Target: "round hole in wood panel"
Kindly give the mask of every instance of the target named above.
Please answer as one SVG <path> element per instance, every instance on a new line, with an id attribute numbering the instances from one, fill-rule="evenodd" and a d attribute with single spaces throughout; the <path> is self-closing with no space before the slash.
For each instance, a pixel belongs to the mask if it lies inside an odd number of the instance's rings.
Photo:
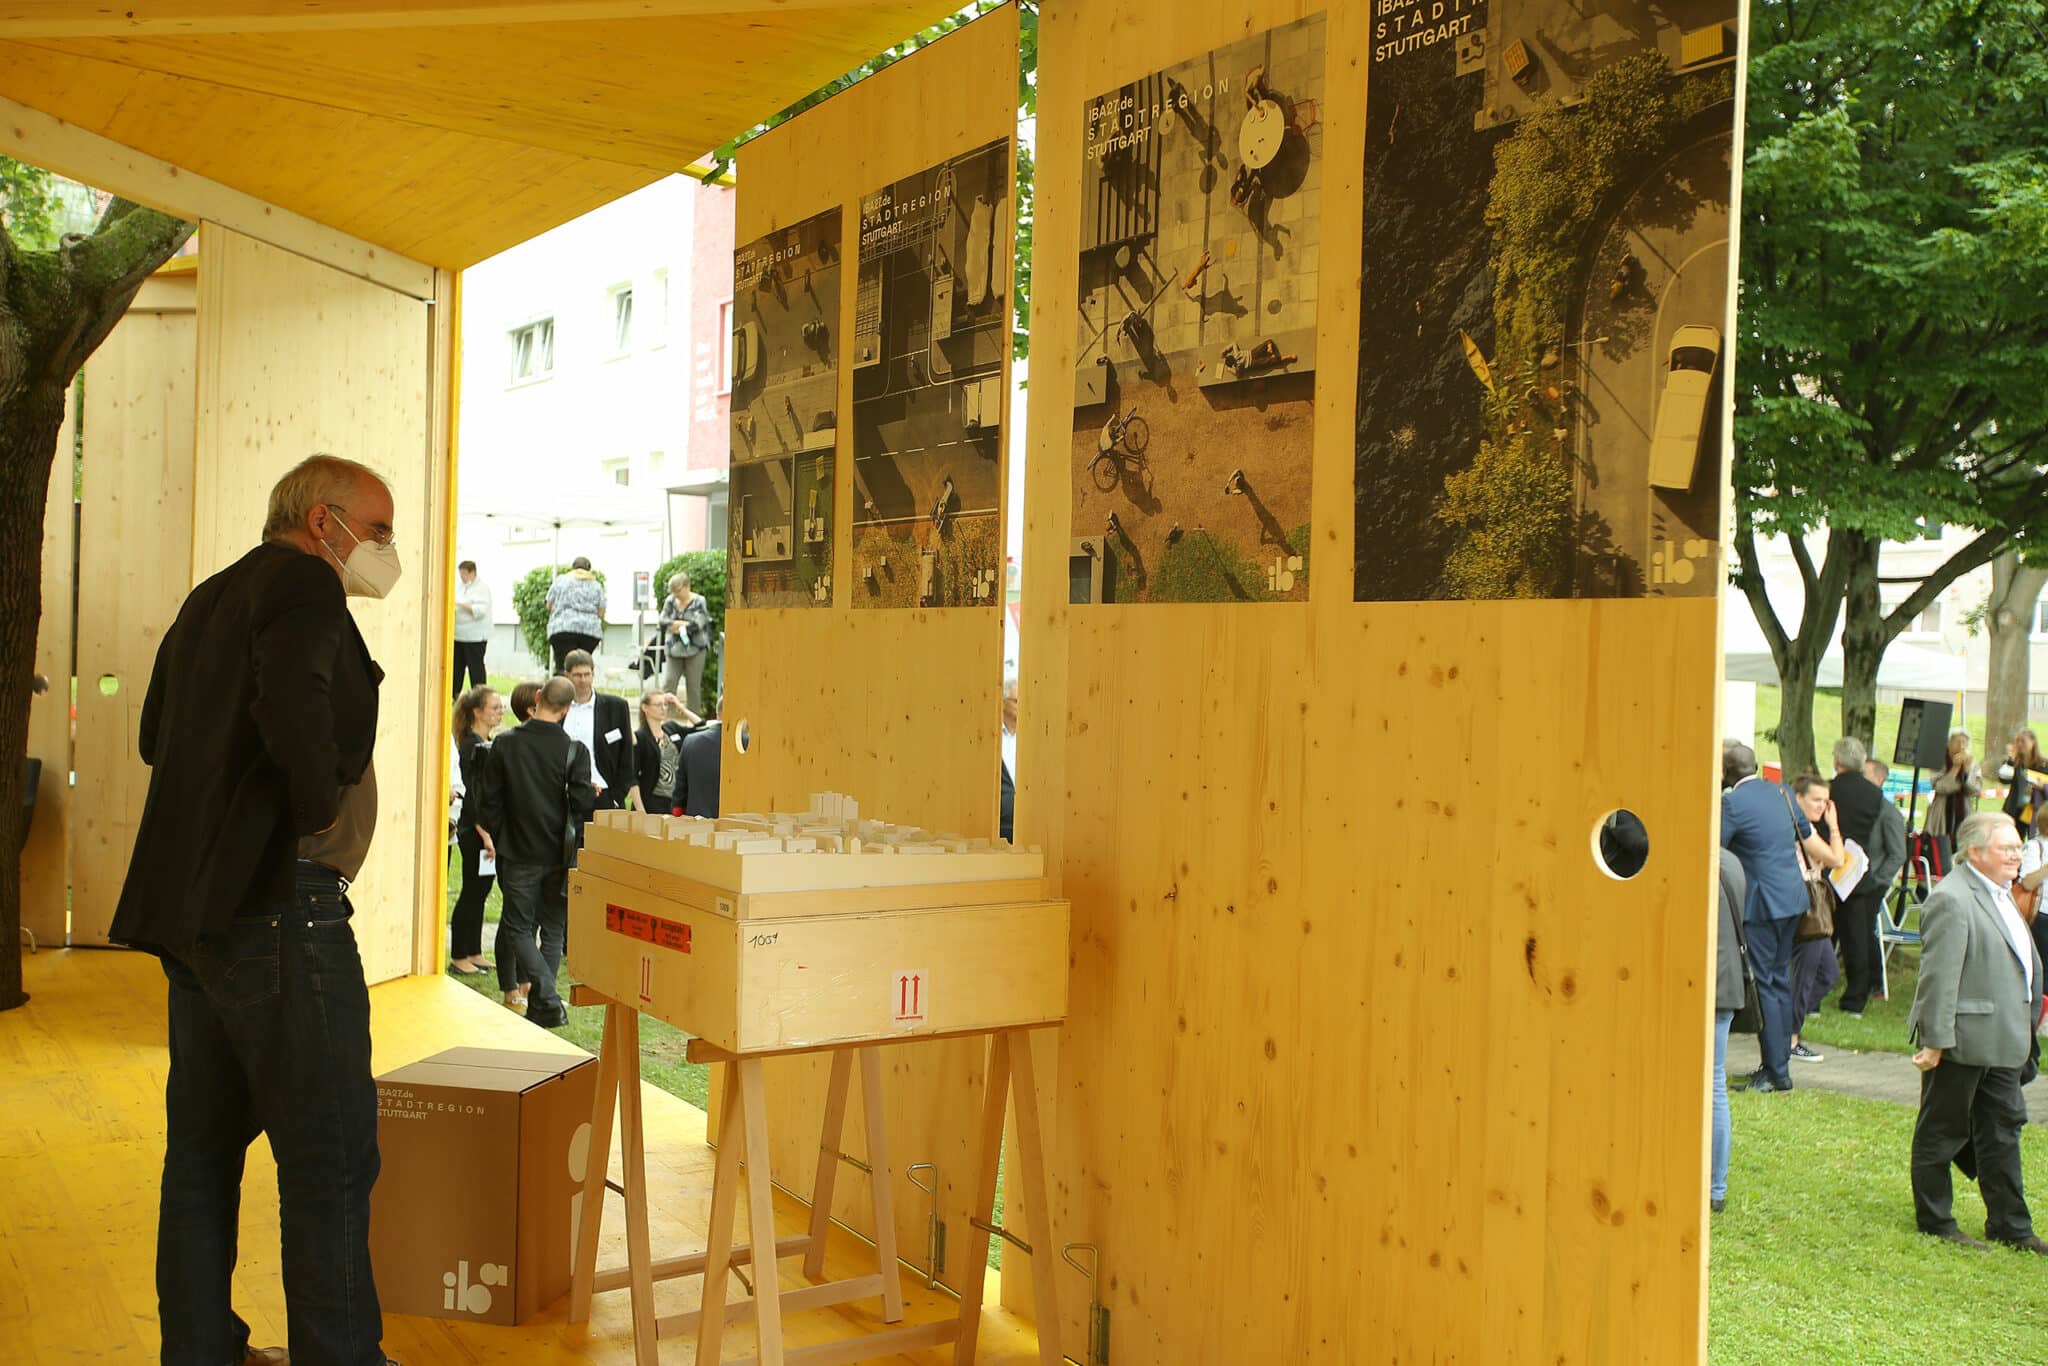
<path id="1" fill-rule="evenodd" d="M 1635 813 L 1625 808 L 1618 808 L 1605 814 L 1593 828 L 1592 851 L 1595 863 L 1606 875 L 1617 880 L 1627 880 L 1637 876 L 1648 860 L 1650 844 L 1647 828 Z"/>
<path id="2" fill-rule="evenodd" d="M 734 743 L 736 751 L 740 754 L 745 754 L 749 751 L 751 743 L 751 732 L 749 722 L 743 719 L 734 724 Z"/>
<path id="3" fill-rule="evenodd" d="M 118 694 L 120 687 L 120 680 L 112 674 L 103 674 L 98 681 L 98 689 L 102 696 L 111 698 Z"/>

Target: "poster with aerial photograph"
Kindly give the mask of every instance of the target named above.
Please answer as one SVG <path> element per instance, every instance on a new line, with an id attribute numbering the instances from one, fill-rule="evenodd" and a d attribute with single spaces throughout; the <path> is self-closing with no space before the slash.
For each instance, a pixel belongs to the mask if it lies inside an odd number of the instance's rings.
<path id="1" fill-rule="evenodd" d="M 1073 511 L 1068 593 L 1073 603 L 1301 601 L 1307 598 L 1320 215 L 1325 19 L 1320 13 L 1191 58 L 1091 99 L 1085 104 L 1077 364 L 1072 457 Z"/>
<path id="2" fill-rule="evenodd" d="M 833 474 L 836 452 L 840 298 L 841 210 L 837 207 L 745 244 L 736 250 L 732 325 L 729 526 L 729 593 L 733 603 L 748 609 L 831 604 Z"/>
<path id="3" fill-rule="evenodd" d="M 847 352 L 853 372 L 853 603 L 873 607 L 997 606 L 1002 602 L 1002 418 L 1007 386 L 1008 299 L 1012 250 L 1010 199 L 1012 145 L 1006 137 L 862 197 L 853 338 Z"/>
<path id="4" fill-rule="evenodd" d="M 1355 598 L 1367 600 L 1709 596 L 1717 591 L 1725 391 L 1737 8 L 1732 0 L 1614 0 L 1594 7 L 1493 0 L 1383 0 L 1374 6 L 1368 91 L 1357 434 Z"/>

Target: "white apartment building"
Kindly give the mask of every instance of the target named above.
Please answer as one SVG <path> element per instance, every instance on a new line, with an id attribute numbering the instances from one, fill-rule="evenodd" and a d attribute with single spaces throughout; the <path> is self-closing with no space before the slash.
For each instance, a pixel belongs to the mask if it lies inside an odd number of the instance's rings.
<path id="1" fill-rule="evenodd" d="M 676 552 L 725 546 L 734 192 L 673 175 L 468 269 L 461 286 L 457 560 L 473 559 L 493 592 L 497 625 L 487 660 L 494 673 L 528 671 L 533 659 L 518 637 L 513 589 L 532 568 L 586 555 L 606 578 L 610 603 L 603 664 L 625 665 L 635 630 L 635 574 L 651 575 Z"/>

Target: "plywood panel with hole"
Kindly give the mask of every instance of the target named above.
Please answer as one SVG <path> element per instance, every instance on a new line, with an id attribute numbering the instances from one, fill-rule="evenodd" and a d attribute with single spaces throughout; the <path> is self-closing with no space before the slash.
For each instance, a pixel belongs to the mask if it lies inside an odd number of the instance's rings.
<path id="1" fill-rule="evenodd" d="M 422 880 L 418 841 L 442 841 L 442 811 L 423 811 L 417 777 L 446 743 L 438 708 L 422 708 L 420 698 L 446 698 L 446 665 L 435 620 L 451 574 L 445 557 L 405 549 L 433 543 L 427 519 L 439 516 L 447 490 L 444 444 L 430 442 L 429 389 L 433 382 L 429 305 L 209 224 L 203 225 L 192 573 L 195 583 L 231 563 L 259 540 L 269 491 L 278 477 L 311 452 L 324 451 L 359 460 L 381 473 L 391 487 L 405 575 L 386 601 L 351 600 L 355 619 L 384 673 L 376 757 L 380 805 L 370 858 L 350 894 L 366 973 L 372 982 L 406 974 L 414 965 L 416 916 L 437 914 Z"/>
<path id="2" fill-rule="evenodd" d="M 857 797 L 865 814 L 983 836 L 997 833 L 1002 625 L 999 607 L 883 610 L 855 606 L 858 578 L 849 568 L 855 478 L 835 479 L 835 598 L 830 608 L 735 611 L 728 616 L 723 807 L 728 811 L 802 808 L 813 791 L 837 790 Z M 856 262 L 862 197 L 953 156 L 1010 135 L 1014 130 L 1018 32 L 1016 13 L 1008 8 L 994 12 L 748 145 L 743 155 L 735 239 L 742 243 L 836 205 L 842 206 L 842 262 Z M 913 1162 L 937 1163 L 948 1229 L 948 1283 L 981 1269 L 964 1267 L 974 1156 L 974 1098 L 984 1060 L 979 1042 L 937 1042 L 888 1049 L 883 1053 L 899 1242 L 909 1260 L 925 1264 L 927 1199 L 902 1174 Z M 777 1178 L 794 1190 L 808 1190 L 818 1152 L 812 1135 L 822 1113 L 825 1070 L 809 1062 L 785 1059 L 770 1069 Z M 858 1230 L 871 1223 L 863 1181 L 838 1182 L 835 1213 Z M 838 431 L 848 433 L 854 381 L 850 359 L 839 376 Z M 852 337 L 857 292 L 850 279 L 841 292 L 839 340 Z M 847 1118 L 848 1151 L 864 1151 L 858 1097 Z M 731 740 L 741 719 L 749 724 L 750 750 L 740 755 Z M 994 259 L 1008 261 L 1008 246 L 999 243 Z M 843 435 L 839 459 L 853 460 Z"/>
<path id="3" fill-rule="evenodd" d="M 1098 1245 L 1117 1361 L 1692 1361 L 1702 1356 L 1718 604 L 1714 601 L 1362 604 L 1352 601 L 1354 420 L 1367 61 L 1376 6 L 1357 0 L 1328 5 L 1309 601 L 1257 606 L 1067 606 L 1070 525 L 1080 161 L 1086 99 L 1315 8 L 1290 0 L 1048 0 L 1043 12 L 1018 816 L 1019 839 L 1041 844 L 1073 915 L 1073 1011 L 1059 1038 L 1053 1237 Z M 1616 805 L 1638 811 L 1651 833 L 1651 862 L 1633 882 L 1608 880 L 1590 855 L 1595 824 Z M 1065 1341 L 1084 1341 L 1079 1291 L 1065 1304 Z"/>
<path id="4" fill-rule="evenodd" d="M 190 576 L 196 386 L 196 273 L 188 271 L 153 278 L 87 365 L 86 444 L 80 518 L 80 562 L 93 568 L 81 577 L 78 595 L 78 736 L 72 822 L 73 943 L 106 943 L 147 792 L 150 771 L 137 761 L 139 720 L 156 652 L 182 601 Z"/>
<path id="5" fill-rule="evenodd" d="M 77 414 L 74 389 L 67 404 L 47 487 L 41 566 L 42 610 L 36 631 L 34 672 L 48 680 L 49 690 L 30 701 L 28 755 L 42 761 L 37 798 L 22 850 L 20 884 L 22 926 L 41 945 L 63 945 L 67 933 L 70 872 L 68 823 L 70 812 L 68 775 L 71 764 L 70 688 L 74 625 L 73 607 L 75 518 L 73 453 Z"/>

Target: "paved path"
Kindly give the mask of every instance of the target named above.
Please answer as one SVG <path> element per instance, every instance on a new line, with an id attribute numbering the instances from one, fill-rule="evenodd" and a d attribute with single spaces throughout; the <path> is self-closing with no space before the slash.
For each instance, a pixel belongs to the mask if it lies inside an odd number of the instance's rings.
<path id="1" fill-rule="evenodd" d="M 1919 1074 L 1903 1053 L 1861 1052 L 1815 1045 L 1825 1060 L 1818 1063 L 1791 1062 L 1793 1086 L 1819 1089 L 1917 1107 L 1919 1099 Z M 1730 1035 L 1726 1067 L 1732 1083 L 1748 1074 L 1758 1066 L 1757 1038 L 1752 1035 Z M 2038 1078 L 2025 1088 L 2031 1123 L 2048 1125 L 2048 1087 Z"/>

